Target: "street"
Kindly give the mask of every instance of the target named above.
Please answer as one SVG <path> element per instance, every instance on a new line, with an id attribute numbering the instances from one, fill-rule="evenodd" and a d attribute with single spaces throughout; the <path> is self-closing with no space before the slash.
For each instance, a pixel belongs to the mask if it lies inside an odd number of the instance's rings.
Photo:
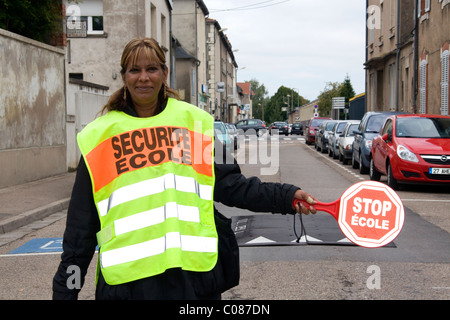
<path id="1" fill-rule="evenodd" d="M 241 246 L 241 285 L 223 293 L 223 299 L 244 300 L 266 300 L 347 299 L 351 300 L 374 299 L 450 299 L 450 268 L 450 223 L 448 217 L 449 191 L 438 187 L 407 186 L 398 192 L 405 206 L 405 224 L 401 233 L 394 241 L 394 246 L 372 249 L 340 244 L 266 245 Z M 281 136 L 278 141 L 268 138 L 246 140 L 238 151 L 237 158 L 244 159 L 246 163 L 240 165 L 245 176 L 258 175 L 264 181 L 278 182 L 295 184 L 313 195 L 322 202 L 331 202 L 339 198 L 346 189 L 356 182 L 369 179 L 368 175 L 361 175 L 358 171 L 316 151 L 314 147 L 306 145 L 302 136 Z M 52 279 L 60 259 L 60 253 L 12 254 L 7 254 L 34 239 L 62 237 L 65 226 L 64 211 L 24 227 L 9 236 L 12 242 L 0 247 L 0 299 L 51 299 L 52 289 Z M 251 212 L 227 207 L 217 203 L 218 210 L 229 217 L 257 216 L 263 221 L 265 217 L 279 219 L 291 229 L 294 217 Z M 302 217 L 307 234 L 321 234 L 322 222 L 327 220 L 326 230 L 333 229 L 327 213 L 319 212 L 316 216 L 310 215 Z M 273 158 L 261 164 L 249 164 L 248 158 L 252 156 L 251 148 L 264 146 L 267 140 L 271 156 L 279 155 L 279 170 L 272 170 L 278 159 Z M 94 299 L 95 255 L 79 299 Z M 296 227 L 299 233 L 300 224 L 298 219 Z"/>

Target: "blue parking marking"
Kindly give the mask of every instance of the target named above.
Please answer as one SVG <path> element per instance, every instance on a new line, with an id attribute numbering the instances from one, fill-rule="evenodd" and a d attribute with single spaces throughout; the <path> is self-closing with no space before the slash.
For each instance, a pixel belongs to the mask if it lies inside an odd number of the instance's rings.
<path id="1" fill-rule="evenodd" d="M 62 245 L 63 238 L 41 238 L 37 239 L 33 239 L 12 251 L 7 254 L 16 254 L 39 253 L 48 253 L 63 252 Z"/>

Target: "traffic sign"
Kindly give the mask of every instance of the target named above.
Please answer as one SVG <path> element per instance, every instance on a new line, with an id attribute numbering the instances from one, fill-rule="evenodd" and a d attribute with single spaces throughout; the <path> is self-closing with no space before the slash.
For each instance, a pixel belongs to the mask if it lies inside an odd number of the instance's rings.
<path id="1" fill-rule="evenodd" d="M 345 107 L 345 97 L 335 97 L 333 98 L 332 99 L 332 108 L 335 109 L 344 109 Z"/>
<path id="2" fill-rule="evenodd" d="M 405 217 L 403 204 L 398 195 L 388 186 L 382 183 L 374 181 L 364 181 L 355 184 L 346 190 L 341 197 L 341 198 L 331 203 L 323 203 L 319 202 L 314 206 L 317 211 L 324 211 L 330 213 L 336 219 L 343 234 L 352 242 L 360 246 L 371 248 L 375 248 L 385 246 L 394 240 L 399 234 L 403 226 Z M 308 202 L 296 200 L 294 203 L 300 202 L 309 208 Z"/>

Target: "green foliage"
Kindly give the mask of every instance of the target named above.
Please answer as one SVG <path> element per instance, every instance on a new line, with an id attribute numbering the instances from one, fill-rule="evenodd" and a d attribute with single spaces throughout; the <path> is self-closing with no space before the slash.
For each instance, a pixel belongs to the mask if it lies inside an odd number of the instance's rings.
<path id="1" fill-rule="evenodd" d="M 264 84 L 260 84 L 258 80 L 254 79 L 252 79 L 251 81 L 250 79 L 251 87 L 251 88 L 254 94 L 252 99 L 253 111 L 253 117 L 256 119 L 263 119 L 263 109 L 267 103 L 267 99 L 266 96 L 268 93 L 267 89 L 265 88 Z M 264 117 L 265 119 L 265 115 L 264 113 Z"/>
<path id="2" fill-rule="evenodd" d="M 284 86 L 281 86 L 275 94 L 275 95 L 270 98 L 265 109 L 265 119 L 267 124 L 277 121 L 286 121 L 288 117 L 288 111 L 282 111 L 284 107 L 288 108 L 288 102 L 290 106 L 290 112 L 298 106 L 300 106 L 308 102 L 305 98 L 302 97 L 299 93 L 292 89 Z"/>
<path id="3" fill-rule="evenodd" d="M 49 42 L 50 37 L 53 33 L 62 31 L 61 0 L 0 0 L 0 28 L 4 29 L 41 42 Z"/>
<path id="4" fill-rule="evenodd" d="M 350 79 L 347 75 L 343 83 L 335 82 L 328 82 L 325 88 L 318 97 L 319 101 L 318 105 L 319 107 L 319 116 L 323 117 L 327 117 L 332 115 L 331 111 L 332 109 L 332 98 L 337 97 L 345 97 L 346 102 L 346 106 L 348 106 L 349 100 L 355 96 L 355 92 L 352 86 Z M 343 119 L 344 115 L 341 109 L 340 119 Z"/>
<path id="5" fill-rule="evenodd" d="M 339 97 L 340 89 L 342 84 L 337 82 L 328 82 L 325 88 L 321 93 L 318 98 L 319 100 L 318 104 L 319 116 L 324 117 L 329 117 L 332 107 L 332 98 L 335 97 Z"/>

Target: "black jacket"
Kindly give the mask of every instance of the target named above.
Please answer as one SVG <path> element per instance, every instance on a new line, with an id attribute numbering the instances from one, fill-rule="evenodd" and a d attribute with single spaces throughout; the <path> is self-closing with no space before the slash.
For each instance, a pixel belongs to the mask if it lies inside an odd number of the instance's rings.
<path id="1" fill-rule="evenodd" d="M 100 222 L 94 202 L 90 177 L 85 163 L 82 157 L 79 164 L 67 215 L 67 220 L 63 243 L 63 251 L 60 264 L 53 280 L 53 299 L 77 299 L 80 289 L 70 289 L 67 283 L 72 284 L 74 272 L 67 272 L 69 266 L 77 266 L 81 274 L 81 288 L 97 245 L 96 234 L 100 229 Z M 232 164 L 214 164 L 215 176 L 214 201 L 220 202 L 227 206 L 245 209 L 256 212 L 266 212 L 286 214 L 294 213 L 292 206 L 293 195 L 299 188 L 289 184 L 271 183 L 263 183 L 257 177 L 247 178 L 242 175 L 238 164 L 234 160 Z M 96 299 L 197 299 L 220 298 L 221 291 L 204 293 L 204 288 L 199 288 L 210 280 L 199 279 L 203 274 L 189 272 L 178 269 L 169 269 L 163 274 L 115 286 L 106 284 L 100 272 L 96 290 Z"/>

